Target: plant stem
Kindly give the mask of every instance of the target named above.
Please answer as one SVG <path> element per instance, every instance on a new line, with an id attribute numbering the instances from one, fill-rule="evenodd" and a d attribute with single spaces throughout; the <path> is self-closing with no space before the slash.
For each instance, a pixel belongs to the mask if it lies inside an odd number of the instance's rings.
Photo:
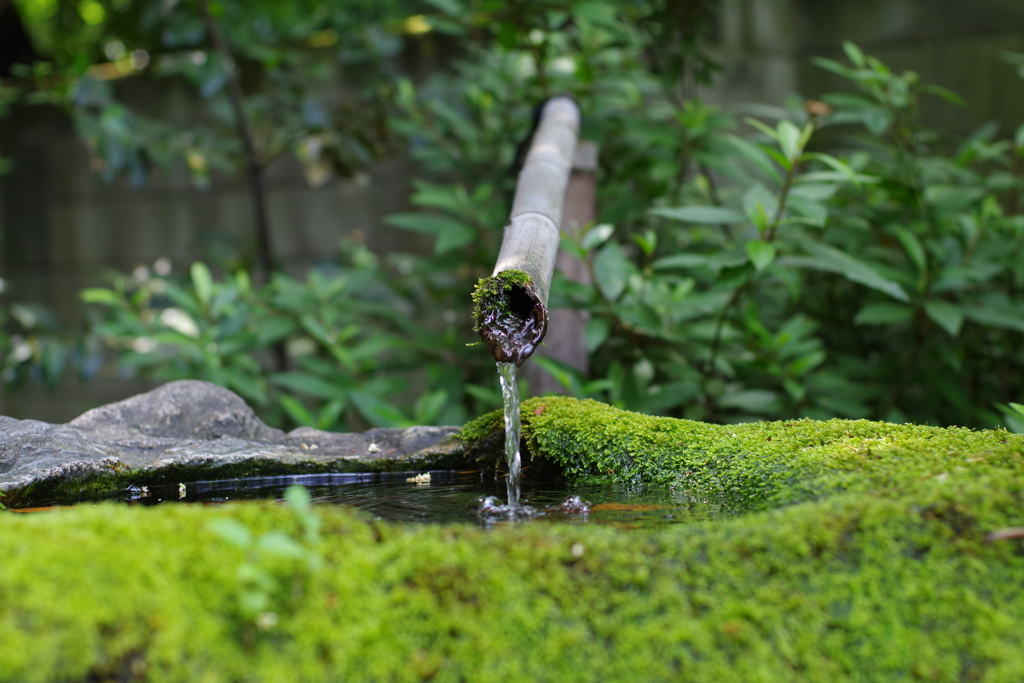
<path id="1" fill-rule="evenodd" d="M 705 375 L 711 377 L 715 376 L 715 364 L 717 357 L 720 344 L 721 335 L 726 315 L 738 300 L 741 294 L 748 286 L 749 282 L 735 289 L 732 293 L 716 319 L 711 351 L 705 370 Z"/>
<path id="2" fill-rule="evenodd" d="M 709 197 L 713 205 L 721 207 L 723 203 L 719 192 L 710 170 L 704 162 L 698 162 L 698 168 L 700 175 L 704 177 L 708 185 Z M 735 238 L 733 232 L 733 226 L 725 223 L 722 227 L 725 234 L 730 242 L 735 243 Z"/>
<path id="3" fill-rule="evenodd" d="M 230 71 L 226 85 L 226 89 L 235 120 L 237 134 L 242 144 L 247 177 L 255 220 L 257 248 L 257 258 L 265 281 L 269 281 L 271 273 L 275 271 L 263 175 L 264 165 L 257 151 L 252 127 L 244 108 L 244 95 L 238 75 L 237 66 L 219 26 L 209 10 L 208 0 L 198 0 L 198 6 L 209 37 L 214 49 L 224 60 Z"/>
<path id="4" fill-rule="evenodd" d="M 1010 190 L 1009 196 L 1007 200 L 1006 211 L 1007 215 L 1015 215 L 1021 210 L 1021 185 L 1024 180 L 1024 149 L 1018 148 L 1014 150 L 1014 155 L 1010 170 L 1011 174 L 1016 182 Z"/>
<path id="5" fill-rule="evenodd" d="M 782 219 L 786 206 L 788 198 L 788 194 L 791 188 L 796 175 L 797 163 L 794 162 L 792 167 L 787 171 L 779 198 L 776 214 L 765 233 L 764 240 L 770 242 L 773 240 L 776 230 Z"/>
<path id="6" fill-rule="evenodd" d="M 233 111 L 237 134 L 242 143 L 246 172 L 256 229 L 257 259 L 264 282 L 269 282 L 275 269 L 272 249 L 263 173 L 264 169 L 263 161 L 257 151 L 252 127 L 244 108 L 244 95 L 238 75 L 237 65 L 217 22 L 209 11 L 208 0 L 198 0 L 198 6 L 211 42 L 230 70 L 226 86 L 229 101 Z M 275 367 L 280 371 L 287 370 L 287 352 L 283 341 L 272 345 Z"/>

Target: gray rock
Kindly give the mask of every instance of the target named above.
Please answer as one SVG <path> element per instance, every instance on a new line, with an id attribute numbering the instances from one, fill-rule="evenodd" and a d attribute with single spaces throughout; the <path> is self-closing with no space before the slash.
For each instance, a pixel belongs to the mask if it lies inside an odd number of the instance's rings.
<path id="1" fill-rule="evenodd" d="M 428 469 L 432 466 L 450 466 L 462 453 L 447 438 L 459 430 L 455 427 L 412 427 L 405 429 L 375 429 L 362 433 L 331 433 L 303 427 L 288 433 L 265 425 L 239 396 L 228 390 L 206 382 L 189 380 L 172 382 L 147 393 L 89 411 L 64 426 L 0 416 L 0 488 L 14 500 L 32 500 L 31 492 L 45 490 L 51 502 L 62 491 L 72 490 L 77 482 L 104 481 L 100 488 L 161 479 L 171 471 L 178 481 L 192 481 L 219 473 L 234 477 L 272 473 Z"/>
<path id="2" fill-rule="evenodd" d="M 159 443 L 153 440 L 212 439 L 231 437 L 254 441 L 282 442 L 284 432 L 266 425 L 258 418 L 244 400 L 229 390 L 206 382 L 191 380 L 183 380 L 169 383 L 144 394 L 88 411 L 68 424 L 98 439 L 109 441 L 137 442 L 141 444 Z"/>

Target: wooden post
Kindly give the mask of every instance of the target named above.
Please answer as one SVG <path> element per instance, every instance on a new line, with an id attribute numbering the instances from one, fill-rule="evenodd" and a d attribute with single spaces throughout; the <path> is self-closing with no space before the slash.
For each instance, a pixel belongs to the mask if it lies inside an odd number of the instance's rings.
<path id="1" fill-rule="evenodd" d="M 559 227 L 562 220 L 568 182 L 576 147 L 580 117 L 579 108 L 571 97 L 554 97 L 546 103 L 518 180 L 510 219 L 506 226 L 502 245 L 492 276 L 480 282 L 474 296 L 477 303 L 476 319 L 477 329 L 488 348 L 498 361 L 520 364 L 531 355 L 546 333 L 548 323 L 547 300 L 560 240 Z"/>

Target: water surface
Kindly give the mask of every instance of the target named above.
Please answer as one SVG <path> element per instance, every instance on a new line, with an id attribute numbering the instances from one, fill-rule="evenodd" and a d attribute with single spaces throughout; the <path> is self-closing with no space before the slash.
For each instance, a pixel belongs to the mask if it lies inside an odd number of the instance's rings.
<path id="1" fill-rule="evenodd" d="M 507 493 L 505 477 L 495 475 L 494 471 L 432 471 L 428 473 L 352 474 L 329 474 L 258 477 L 155 486 L 142 489 L 134 486 L 117 496 L 128 503 L 145 505 L 177 503 L 227 504 L 234 501 L 267 499 L 283 502 L 284 490 L 295 484 L 307 487 L 315 505 L 352 505 L 377 518 L 395 522 L 440 524 L 467 523 L 490 527 L 511 522 L 592 524 L 605 524 L 623 528 L 645 528 L 697 521 L 713 521 L 733 514 L 721 501 L 663 487 L 632 487 L 617 485 L 583 486 L 554 481 L 534 482 L 527 478 L 522 483 L 522 503 L 534 512 L 528 518 L 481 514 L 481 500 Z M 587 503 L 581 507 L 572 497 Z"/>

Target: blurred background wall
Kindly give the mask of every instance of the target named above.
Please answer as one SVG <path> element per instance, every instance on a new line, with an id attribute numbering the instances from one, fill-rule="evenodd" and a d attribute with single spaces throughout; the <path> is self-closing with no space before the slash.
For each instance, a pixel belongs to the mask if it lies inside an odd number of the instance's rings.
<path id="1" fill-rule="evenodd" d="M 99 283 L 104 269 L 131 270 L 166 256 L 176 268 L 250 238 L 252 214 L 243 178 L 214 176 L 208 190 L 194 189 L 185 170 L 156 171 L 140 189 L 121 179 L 107 185 L 90 168 L 89 156 L 63 116 L 37 107 L 16 112 L 0 125 L 0 146 L 15 163 L 14 172 L 0 176 L 0 277 L 19 300 L 48 306 L 68 327 L 81 324 L 78 290 Z M 939 101 L 924 116 L 929 123 L 964 132 L 988 120 L 1016 121 L 1024 110 L 1024 91 L 1011 66 L 1000 60 L 1002 50 L 1024 52 L 1024 2 L 1014 0 L 723 0 L 712 53 L 724 67 L 713 87 L 699 91 L 705 99 L 728 107 L 743 102 L 780 103 L 794 93 L 813 98 L 842 84 L 810 62 L 813 56 L 840 57 L 842 40 L 852 40 L 896 70 L 917 70 L 924 80 L 952 89 L 971 105 L 967 110 Z M 267 180 L 274 247 L 286 269 L 296 273 L 333 255 L 342 236 L 357 237 L 376 250 L 422 248 L 415 235 L 384 226 L 382 217 L 405 208 L 410 186 L 409 170 L 401 156 L 375 163 L 365 174 L 311 188 L 299 163 L 285 157 L 269 165 Z M 124 382 L 110 371 L 86 387 L 69 380 L 56 394 L 34 386 L 0 397 L 0 414 L 63 423 L 93 406 L 126 397 L 151 386 L 143 381 Z M 190 103 L 188 93 L 133 78 L 129 98 L 187 119 Z"/>

